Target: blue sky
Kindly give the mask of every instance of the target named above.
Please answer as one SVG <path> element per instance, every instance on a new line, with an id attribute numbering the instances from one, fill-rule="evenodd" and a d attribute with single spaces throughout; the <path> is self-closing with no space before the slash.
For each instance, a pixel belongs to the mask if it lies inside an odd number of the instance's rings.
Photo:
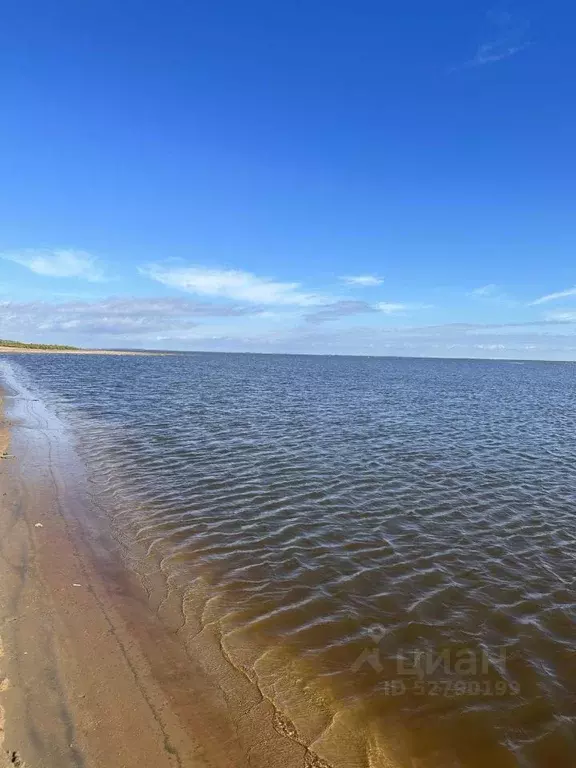
<path id="1" fill-rule="evenodd" d="M 574 9 L 564 2 L 493 5 L 475 2 L 388 4 L 377 1 L 233 2 L 42 2 L 31 0 L 5 8 L 0 63 L 3 75 L 3 116 L 0 126 L 0 336 L 94 346 L 328 353 L 576 359 L 575 189 Z"/>

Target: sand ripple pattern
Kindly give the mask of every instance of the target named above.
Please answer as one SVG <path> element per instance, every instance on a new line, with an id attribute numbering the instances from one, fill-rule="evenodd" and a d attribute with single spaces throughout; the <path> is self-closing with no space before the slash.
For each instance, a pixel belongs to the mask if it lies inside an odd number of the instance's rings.
<path id="1" fill-rule="evenodd" d="M 106 489 L 117 529 L 161 559 L 163 572 L 188 584 L 201 577 L 210 584 L 212 598 L 203 607 L 204 624 L 219 623 L 227 649 L 277 702 L 304 741 L 323 747 L 332 728 L 360 729 L 364 745 L 342 765 L 470 766 L 576 766 L 575 568 L 576 514 L 576 366 L 567 364 L 194 354 L 175 357 L 109 358 L 42 356 L 17 361 L 52 404 L 74 426 L 97 486 Z M 457 663 L 468 652 L 486 665 L 471 672 Z M 442 665 L 428 665 L 430 658 L 443 658 Z"/>

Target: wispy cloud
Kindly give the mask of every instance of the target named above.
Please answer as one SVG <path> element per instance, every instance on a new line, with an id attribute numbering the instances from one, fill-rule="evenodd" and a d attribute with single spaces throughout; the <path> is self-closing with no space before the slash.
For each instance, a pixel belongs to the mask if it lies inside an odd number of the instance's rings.
<path id="1" fill-rule="evenodd" d="M 474 300 L 488 303 L 501 305 L 512 308 L 519 306 L 519 302 L 508 294 L 501 286 L 494 283 L 490 283 L 479 287 L 472 290 L 467 293 L 468 297 Z"/>
<path id="2" fill-rule="evenodd" d="M 576 311 L 557 311 L 557 312 L 546 313 L 546 320 L 551 323 L 576 323 Z"/>
<path id="3" fill-rule="evenodd" d="M 470 292 L 470 296 L 485 297 L 493 297 L 501 293 L 500 287 L 495 284 L 489 284 L 482 286 L 475 289 Z"/>
<path id="4" fill-rule="evenodd" d="M 527 21 L 519 19 L 509 12 L 492 10 L 486 15 L 487 25 L 486 37 L 477 47 L 475 55 L 461 67 L 455 68 L 476 67 L 492 64 L 512 57 L 531 46 L 530 33 L 530 25 Z"/>
<path id="5" fill-rule="evenodd" d="M 350 285 L 366 287 L 376 286 L 381 285 L 384 281 L 383 279 L 375 275 L 365 274 L 367 275 L 345 276 L 340 277 L 340 280 Z"/>
<path id="6" fill-rule="evenodd" d="M 194 327 L 207 318 L 236 318 L 260 313 L 258 308 L 235 305 L 212 304 L 177 297 L 173 298 L 112 298 L 99 301 L 35 302 L 0 301 L 0 326 L 3 330 L 3 335 L 13 334 L 20 339 L 36 340 L 38 335 L 55 334 L 64 338 L 73 335 L 80 338 L 88 338 L 93 335 L 106 336 L 128 336 L 135 339 L 158 334 L 177 334 Z"/>
<path id="7" fill-rule="evenodd" d="M 0 253 L 0 257 L 25 267 L 36 274 L 51 277 L 76 278 L 83 279 L 93 282 L 98 282 L 104 280 L 104 271 L 97 258 L 85 251 L 70 249 L 25 249 L 18 251 Z"/>
<path id="8" fill-rule="evenodd" d="M 377 304 L 377 309 L 381 312 L 388 315 L 401 313 L 405 311 L 409 308 L 409 305 L 400 303 L 381 302 Z"/>
<path id="9" fill-rule="evenodd" d="M 331 299 L 321 295 L 304 291 L 298 282 L 281 282 L 268 277 L 261 277 L 246 271 L 227 269 L 219 269 L 196 266 L 184 267 L 161 264 L 152 264 L 139 268 L 142 274 L 167 286 L 200 295 L 219 297 L 239 301 L 269 305 L 289 305 L 310 306 L 327 303 Z"/>
<path id="10" fill-rule="evenodd" d="M 377 310 L 387 315 L 402 314 L 411 311 L 431 308 L 431 305 L 412 303 L 401 303 L 381 302 L 376 304 Z"/>
<path id="11" fill-rule="evenodd" d="M 373 304 L 364 301 L 354 300 L 341 300 L 325 306 L 316 311 L 305 316 L 306 321 L 312 323 L 322 323 L 354 315 L 376 313 L 382 313 L 386 315 L 403 315 L 413 311 L 431 308 L 431 305 L 415 303 L 405 303 L 381 302 Z"/>
<path id="12" fill-rule="evenodd" d="M 271 332 L 267 328 L 250 337 L 223 333 L 217 337 L 204 335 L 201 329 L 196 329 L 193 342 L 195 349 L 219 349 L 223 351 L 259 351 L 319 354 L 353 354 L 450 357 L 500 358 L 507 359 L 576 359 L 576 335 L 566 323 L 541 323 L 483 324 L 454 323 L 434 326 L 374 325 L 334 328 L 311 325 Z"/>
<path id="13" fill-rule="evenodd" d="M 310 323 L 320 323 L 337 320 L 343 317 L 367 313 L 373 313 L 378 311 L 374 306 L 364 301 L 346 300 L 341 300 L 330 304 L 329 304 L 316 311 L 306 315 L 305 320 Z"/>
<path id="14" fill-rule="evenodd" d="M 531 301 L 531 305 L 538 305 L 552 301 L 569 297 L 576 296 L 576 287 L 574 287 L 569 289 L 545 295 L 542 296 L 532 302 Z"/>
<path id="15" fill-rule="evenodd" d="M 154 298 L 115 298 L 93 301 L 29 302 L 0 301 L 0 325 L 4 336 L 23 340 L 78 344 L 88 346 L 184 348 L 202 350 L 395 355 L 447 357 L 484 357 L 560 359 L 576 359 L 576 313 L 560 312 L 545 320 L 511 323 L 452 323 L 436 325 L 408 325 L 404 322 L 374 323 L 378 306 L 362 302 L 333 302 L 330 307 L 318 308 L 334 315 L 369 313 L 370 323 L 345 327 L 299 322 L 302 315 L 300 308 L 288 313 L 298 324 L 277 324 L 266 319 L 266 314 L 276 314 L 274 310 L 263 312 L 262 307 L 254 304 L 211 302 L 184 296 Z M 286 309 L 277 312 L 285 317 Z"/>

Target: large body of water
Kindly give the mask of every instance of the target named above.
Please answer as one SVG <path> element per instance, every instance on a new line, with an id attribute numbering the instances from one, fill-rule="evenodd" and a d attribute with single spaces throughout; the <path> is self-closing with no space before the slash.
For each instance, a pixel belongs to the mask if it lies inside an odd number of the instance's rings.
<path id="1" fill-rule="evenodd" d="M 182 584 L 203 585 L 202 621 L 218 627 L 225 652 L 277 706 L 280 726 L 318 748 L 337 768 L 371 766 L 431 767 L 576 766 L 576 370 L 575 364 L 209 354 L 158 357 L 119 357 L 36 355 L 12 357 L 7 364 L 70 425 L 97 492 L 106 498 L 112 525 L 121 539 L 153 554 L 166 577 Z"/>

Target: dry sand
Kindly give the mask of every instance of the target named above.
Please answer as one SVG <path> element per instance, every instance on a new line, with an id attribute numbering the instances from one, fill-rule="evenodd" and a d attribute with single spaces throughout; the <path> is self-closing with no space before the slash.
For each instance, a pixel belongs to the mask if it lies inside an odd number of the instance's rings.
<path id="1" fill-rule="evenodd" d="M 0 764 L 42 768 L 278 768 L 326 766 L 282 726 L 272 705 L 242 672 L 229 665 L 212 633 L 199 630 L 195 637 L 179 604 L 164 588 L 164 599 L 153 601 L 133 572 L 125 568 L 116 543 L 100 525 L 81 521 L 87 510 L 73 480 L 54 457 L 58 452 L 50 443 L 50 428 L 40 421 L 10 430 L 0 417 L 0 454 L 9 449 L 17 456 L 0 459 Z M 39 461 L 36 449 L 41 444 L 44 455 Z"/>

